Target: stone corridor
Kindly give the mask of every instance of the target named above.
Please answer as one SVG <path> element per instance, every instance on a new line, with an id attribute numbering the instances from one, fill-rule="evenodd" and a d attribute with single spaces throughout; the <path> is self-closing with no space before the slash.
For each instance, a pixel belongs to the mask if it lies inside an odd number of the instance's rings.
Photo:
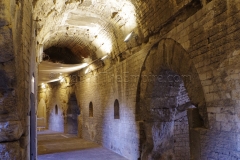
<path id="1" fill-rule="evenodd" d="M 72 159 L 76 158 L 113 160 L 117 159 L 140 160 L 240 160 L 240 0 L 0 0 L 0 160 L 12 160 L 63 159 Z M 37 131 L 50 130 L 55 134 L 45 134 L 37 135 Z"/>
<path id="2" fill-rule="evenodd" d="M 78 138 L 76 135 L 60 133 L 61 132 L 46 131 L 42 131 L 38 133 L 38 160 L 128 160 L 113 152 L 111 151 L 110 151 L 103 147 L 93 142 L 88 141 Z"/>

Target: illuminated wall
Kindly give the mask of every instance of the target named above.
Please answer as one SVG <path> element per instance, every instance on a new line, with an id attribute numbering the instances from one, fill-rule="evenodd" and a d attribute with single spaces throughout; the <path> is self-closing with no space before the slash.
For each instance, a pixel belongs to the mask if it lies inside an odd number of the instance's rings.
<path id="1" fill-rule="evenodd" d="M 46 107 L 46 112 L 42 114 L 46 114 L 46 129 L 52 130 L 53 131 L 69 133 L 78 133 L 78 129 L 69 129 L 73 127 L 72 120 L 72 119 L 76 119 L 76 121 L 78 120 L 78 114 L 74 114 L 75 110 L 73 112 L 71 108 L 75 109 L 77 107 L 73 107 L 78 104 L 72 105 L 71 98 L 72 93 L 72 88 L 68 86 L 68 81 L 66 78 L 66 82 L 61 82 L 59 81 L 46 84 L 46 88 L 39 87 L 38 100 L 39 100 L 38 107 L 38 115 L 39 119 L 43 111 L 43 106 Z M 77 123 L 73 126 L 78 127 L 78 123 L 76 122 Z M 74 117 L 69 119 L 69 117 L 72 117 L 73 115 Z M 78 112 L 80 111 L 75 111 Z"/>

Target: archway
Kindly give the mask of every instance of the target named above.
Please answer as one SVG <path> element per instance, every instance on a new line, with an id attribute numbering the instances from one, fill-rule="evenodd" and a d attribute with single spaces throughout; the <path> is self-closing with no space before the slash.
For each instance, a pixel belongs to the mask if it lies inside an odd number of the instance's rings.
<path id="1" fill-rule="evenodd" d="M 208 127 L 208 125 L 204 95 L 198 74 L 189 56 L 182 46 L 171 39 L 164 39 L 159 42 L 158 46 L 153 47 L 147 56 L 143 65 L 141 72 L 138 90 L 137 101 L 136 105 L 137 121 L 142 121 L 142 129 L 144 134 L 141 134 L 141 158 L 150 160 L 155 159 L 163 160 L 164 159 L 189 159 L 190 157 L 189 136 L 189 122 L 187 116 L 187 109 L 196 107 L 199 111 L 200 116 L 203 121 L 202 126 Z"/>
<path id="2" fill-rule="evenodd" d="M 78 116 L 80 115 L 80 111 L 77 101 L 75 93 L 74 95 L 73 93 L 70 97 L 68 104 L 67 115 L 67 119 L 65 132 L 71 134 L 78 134 Z"/>

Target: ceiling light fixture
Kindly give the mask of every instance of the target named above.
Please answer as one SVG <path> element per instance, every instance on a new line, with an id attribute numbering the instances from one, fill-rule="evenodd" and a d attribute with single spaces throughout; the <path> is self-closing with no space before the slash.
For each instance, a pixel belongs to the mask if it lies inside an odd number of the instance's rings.
<path id="1" fill-rule="evenodd" d="M 66 81 L 65 80 L 65 79 L 61 74 L 58 79 L 59 79 L 61 83 Z"/>
<path id="2" fill-rule="evenodd" d="M 91 71 L 91 67 L 90 66 L 85 70 L 85 74 L 89 73 Z"/>
<path id="3" fill-rule="evenodd" d="M 42 90 L 43 89 L 47 88 L 46 87 L 46 86 L 43 82 L 41 85 Z"/>
<path id="4" fill-rule="evenodd" d="M 106 59 L 108 56 L 108 54 L 104 56 L 100 59 L 102 60 Z"/>
<path id="5" fill-rule="evenodd" d="M 60 75 L 59 78 L 59 80 L 63 79 L 63 76 Z"/>
<path id="6" fill-rule="evenodd" d="M 87 67 L 89 64 L 88 63 L 84 63 L 80 66 L 83 68 Z"/>
<path id="7" fill-rule="evenodd" d="M 133 33 L 133 30 L 132 32 L 128 34 L 124 40 L 124 42 L 127 42 L 131 37 Z"/>

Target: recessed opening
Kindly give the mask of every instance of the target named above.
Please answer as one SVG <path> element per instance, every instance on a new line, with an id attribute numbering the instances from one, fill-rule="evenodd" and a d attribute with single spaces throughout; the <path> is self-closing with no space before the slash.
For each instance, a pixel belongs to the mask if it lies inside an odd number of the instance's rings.
<path id="1" fill-rule="evenodd" d="M 114 103 L 114 119 L 120 119 L 119 106 L 119 101 L 116 99 Z"/>
<path id="2" fill-rule="evenodd" d="M 45 50 L 44 51 L 43 60 L 45 61 L 49 61 L 55 63 L 72 64 L 77 64 L 81 63 L 81 59 L 72 52 L 69 48 L 65 47 L 59 47 L 53 46 Z"/>
<path id="3" fill-rule="evenodd" d="M 78 124 L 79 126 L 78 120 L 78 116 L 80 113 L 80 109 L 78 105 L 76 95 L 74 94 L 73 93 L 70 97 L 68 104 L 67 113 L 67 122 L 65 124 L 65 133 L 72 134 L 73 134 L 77 135 L 78 133 Z"/>
<path id="4" fill-rule="evenodd" d="M 58 115 L 58 107 L 59 106 L 55 105 L 55 114 Z"/>
<path id="5" fill-rule="evenodd" d="M 89 104 L 89 117 L 93 117 L 93 103 L 91 101 Z"/>

